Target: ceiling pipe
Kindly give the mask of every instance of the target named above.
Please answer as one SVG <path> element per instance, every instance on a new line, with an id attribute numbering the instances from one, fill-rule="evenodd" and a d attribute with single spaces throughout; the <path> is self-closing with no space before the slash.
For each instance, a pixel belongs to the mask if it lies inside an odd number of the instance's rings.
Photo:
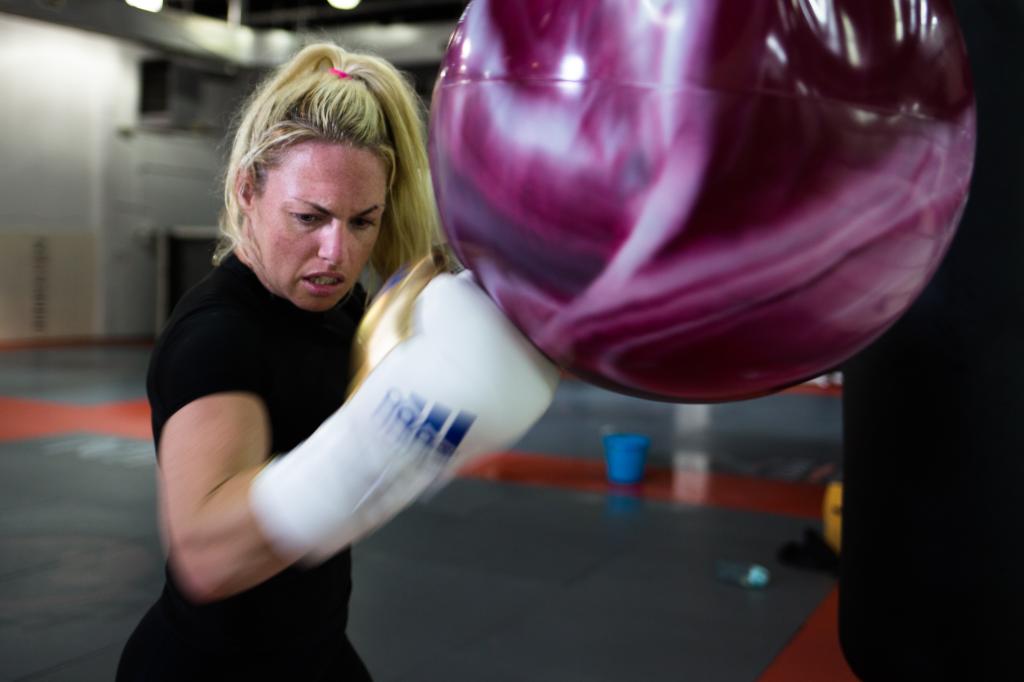
<path id="1" fill-rule="evenodd" d="M 387 24 L 351 24 L 336 28 L 320 28 L 313 33 L 305 34 L 279 29 L 256 29 L 196 14 L 166 8 L 157 14 L 135 10 L 120 0 L 91 0 L 87 2 L 40 2 L 36 0 L 0 0 L 0 12 L 21 16 L 112 36 L 143 44 L 169 53 L 186 55 L 246 67 L 265 67 L 280 64 L 310 40 L 327 39 L 353 49 L 369 49 L 400 66 L 440 63 L 449 37 L 455 26 L 455 21 Z"/>
<path id="2" fill-rule="evenodd" d="M 246 18 L 246 23 L 251 26 L 300 25 L 321 20 L 330 20 L 348 22 L 363 22 L 383 20 L 405 13 L 435 9 L 448 8 L 457 13 L 467 4 L 467 0 L 376 0 L 372 2 L 364 2 L 350 10 L 341 10 L 330 7 L 325 3 L 320 6 L 305 6 L 287 9 L 279 9 L 250 13 Z"/>

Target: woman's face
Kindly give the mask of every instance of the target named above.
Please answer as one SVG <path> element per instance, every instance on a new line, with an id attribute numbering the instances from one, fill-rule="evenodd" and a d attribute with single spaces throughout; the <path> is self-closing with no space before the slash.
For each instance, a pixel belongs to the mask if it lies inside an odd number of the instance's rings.
<path id="1" fill-rule="evenodd" d="M 324 141 L 308 141 L 297 144 L 286 150 L 279 164 L 267 171 L 262 191 L 257 193 L 252 181 L 239 183 L 238 193 L 241 209 L 246 218 L 246 238 L 238 255 L 255 273 L 267 289 L 304 310 L 319 312 L 332 308 L 351 290 L 369 259 L 378 236 L 387 193 L 387 176 L 384 162 L 371 151 Z"/>

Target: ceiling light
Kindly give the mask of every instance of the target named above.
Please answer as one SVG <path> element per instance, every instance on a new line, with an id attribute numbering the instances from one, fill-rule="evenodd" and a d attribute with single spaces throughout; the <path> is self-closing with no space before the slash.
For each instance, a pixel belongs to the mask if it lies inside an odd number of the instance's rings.
<path id="1" fill-rule="evenodd" d="M 125 0 L 126 4 L 137 9 L 153 12 L 157 12 L 161 11 L 163 4 L 163 0 Z"/>
<path id="2" fill-rule="evenodd" d="M 327 0 L 328 4 L 335 9 L 346 10 L 351 10 L 355 8 L 360 4 L 360 0 Z"/>

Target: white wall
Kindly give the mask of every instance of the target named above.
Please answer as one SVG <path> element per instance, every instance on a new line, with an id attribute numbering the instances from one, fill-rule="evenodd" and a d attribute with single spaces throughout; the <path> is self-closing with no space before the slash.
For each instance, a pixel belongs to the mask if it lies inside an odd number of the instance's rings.
<path id="1" fill-rule="evenodd" d="M 102 269 L 107 275 L 104 298 L 103 331 L 104 335 L 147 335 L 153 333 L 161 316 L 156 309 L 156 234 L 174 225 L 214 225 L 222 203 L 218 178 L 221 166 L 221 139 L 180 132 L 151 132 L 136 130 L 127 138 L 114 143 L 112 149 L 124 148 L 124 160 L 111 164 L 110 175 L 112 183 Z"/>
<path id="2" fill-rule="evenodd" d="M 0 13 L 0 272 L 0 340 L 63 336 L 140 336 L 154 333 L 155 275 L 153 231 L 174 224 L 213 224 L 219 205 L 216 186 L 220 163 L 220 138 L 205 134 L 146 132 L 138 128 L 137 106 L 139 87 L 138 63 L 147 53 L 144 48 L 115 39 Z M 39 324 L 40 290 L 48 296 L 53 311 L 88 308 L 71 329 L 67 324 Z M 50 244 L 47 257 L 28 264 L 22 253 L 27 236 L 39 254 L 41 240 Z M 69 286 L 63 278 L 39 273 L 40 261 L 56 273 L 79 272 L 80 286 Z M 20 310 L 36 310 L 29 326 L 17 322 Z M 92 259 L 91 268 L 61 259 Z M 60 240 L 74 240 L 75 248 L 57 245 Z"/>

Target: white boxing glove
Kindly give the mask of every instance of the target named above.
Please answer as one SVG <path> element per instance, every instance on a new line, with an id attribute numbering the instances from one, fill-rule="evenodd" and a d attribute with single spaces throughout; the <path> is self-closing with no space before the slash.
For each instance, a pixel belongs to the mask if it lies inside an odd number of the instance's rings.
<path id="1" fill-rule="evenodd" d="M 250 506 L 263 533 L 279 555 L 308 562 L 321 561 L 373 531 L 474 456 L 508 448 L 532 426 L 550 405 L 559 377 L 558 368 L 531 345 L 473 280 L 469 271 L 456 276 L 446 273 L 434 275 L 418 295 L 411 295 L 406 338 L 375 359 L 355 378 L 358 385 L 347 401 L 306 440 L 285 456 L 274 459 L 257 475 L 250 489 Z M 371 323 L 382 315 L 375 305 L 366 314 Z"/>

